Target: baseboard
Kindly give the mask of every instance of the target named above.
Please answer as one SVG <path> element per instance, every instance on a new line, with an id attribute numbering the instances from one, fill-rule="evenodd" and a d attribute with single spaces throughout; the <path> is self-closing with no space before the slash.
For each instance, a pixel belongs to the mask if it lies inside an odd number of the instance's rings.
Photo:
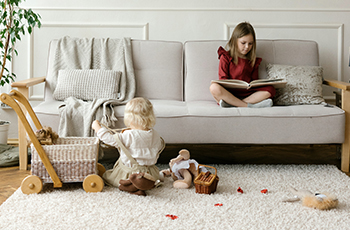
<path id="1" fill-rule="evenodd" d="M 18 138 L 12 138 L 14 139 L 9 138 L 7 142 L 8 145 L 14 145 L 18 146 L 19 142 Z"/>

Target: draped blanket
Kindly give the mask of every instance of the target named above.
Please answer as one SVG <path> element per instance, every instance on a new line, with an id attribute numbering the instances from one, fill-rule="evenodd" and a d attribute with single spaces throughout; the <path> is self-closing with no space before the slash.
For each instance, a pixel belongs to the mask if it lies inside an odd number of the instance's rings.
<path id="1" fill-rule="evenodd" d="M 85 39 L 65 37 L 58 41 L 56 51 L 54 66 L 50 75 L 52 80 L 48 82 L 49 86 L 53 92 L 57 84 L 58 71 L 64 69 L 95 69 L 116 70 L 122 72 L 119 85 L 119 98 L 97 99 L 90 101 L 85 101 L 71 97 L 67 98 L 64 105 L 60 107 L 60 121 L 58 133 L 61 136 L 92 136 L 93 132 L 91 128 L 91 124 L 94 119 L 102 120 L 106 125 L 110 125 L 117 120 L 113 111 L 113 106 L 125 104 L 135 96 L 136 85 L 132 59 L 130 38 L 114 39 L 98 39 L 94 38 L 90 39 L 84 38 Z"/>

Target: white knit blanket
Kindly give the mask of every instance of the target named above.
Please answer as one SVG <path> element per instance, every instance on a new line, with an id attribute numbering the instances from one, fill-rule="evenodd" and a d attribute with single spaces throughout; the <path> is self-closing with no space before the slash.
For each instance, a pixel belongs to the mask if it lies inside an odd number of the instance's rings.
<path id="1" fill-rule="evenodd" d="M 60 121 L 58 133 L 61 136 L 92 136 L 91 124 L 94 119 L 102 120 L 108 125 L 112 124 L 116 119 L 112 106 L 125 104 L 135 96 L 136 85 L 132 59 L 130 38 L 114 39 L 107 38 L 103 39 L 91 38 L 93 39 L 64 37 L 57 42 L 54 66 L 51 73 L 51 81 L 48 82 L 49 86 L 53 92 L 57 84 L 58 71 L 62 69 L 97 69 L 116 70 L 122 72 L 120 83 L 120 96 L 116 99 L 98 99 L 91 101 L 84 101 L 74 98 L 66 98 L 64 106 L 60 107 Z"/>

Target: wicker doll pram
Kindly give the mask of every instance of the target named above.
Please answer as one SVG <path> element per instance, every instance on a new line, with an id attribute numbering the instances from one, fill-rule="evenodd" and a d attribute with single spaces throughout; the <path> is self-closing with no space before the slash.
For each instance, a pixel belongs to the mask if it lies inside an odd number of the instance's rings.
<path id="1" fill-rule="evenodd" d="M 99 139 L 95 137 L 66 137 L 62 138 L 58 138 L 55 145 L 44 145 L 42 146 L 58 176 L 62 182 L 75 182 L 84 181 L 85 175 L 96 174 L 97 170 Z M 51 183 L 53 182 L 33 144 L 31 144 L 31 150 L 32 154 L 31 161 L 31 174 L 40 177 L 44 183 Z"/>
<path id="2" fill-rule="evenodd" d="M 214 167 L 206 165 L 199 164 L 198 167 L 198 176 L 195 178 L 194 183 L 195 185 L 196 193 L 206 194 L 210 194 L 215 192 L 216 191 L 219 179 L 217 175 L 217 169 Z M 199 167 L 202 166 L 212 168 L 215 170 L 215 174 L 210 173 L 209 171 L 207 172 L 200 172 L 199 174 Z"/>
<path id="3" fill-rule="evenodd" d="M 104 183 L 101 177 L 105 170 L 103 166 L 97 163 L 98 159 L 99 141 L 97 137 L 74 137 L 58 138 L 56 145 L 41 145 L 29 123 L 24 113 L 26 109 L 37 129 L 42 129 L 42 126 L 27 99 L 19 91 L 13 90 L 8 94 L 5 93 L 1 94 L 1 101 L 13 108 L 25 129 L 31 141 L 32 158 L 31 163 L 31 175 L 27 176 L 22 182 L 21 189 L 24 194 L 39 193 L 42 189 L 43 183 L 53 183 L 54 188 L 62 187 L 62 182 L 83 182 L 83 187 L 86 192 L 101 192 L 104 186 Z M 17 103 L 21 103 L 22 107 Z"/>

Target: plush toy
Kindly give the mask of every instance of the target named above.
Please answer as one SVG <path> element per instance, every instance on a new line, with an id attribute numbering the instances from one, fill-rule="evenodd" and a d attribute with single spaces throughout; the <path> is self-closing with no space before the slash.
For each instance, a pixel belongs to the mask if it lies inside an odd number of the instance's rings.
<path id="1" fill-rule="evenodd" d="M 156 179 L 151 175 L 147 173 L 134 173 L 129 176 L 129 179 L 125 180 L 120 180 L 119 183 L 119 189 L 123 191 L 126 191 L 132 194 L 146 196 L 145 190 L 149 190 L 155 187 L 156 185 Z"/>
<path id="2" fill-rule="evenodd" d="M 334 208 L 336 208 L 338 204 L 338 200 L 334 195 L 327 193 L 313 193 L 307 190 L 297 190 L 294 188 L 290 187 L 291 192 L 296 196 L 293 198 L 284 200 L 284 202 L 289 202 L 302 201 L 302 205 L 309 207 L 318 209 L 323 210 L 328 210 Z"/>
<path id="3" fill-rule="evenodd" d="M 35 134 L 37 138 L 42 145 L 50 145 L 55 144 L 59 136 L 56 132 L 53 131 L 51 127 L 44 127 L 41 129 L 36 131 Z"/>
<path id="4" fill-rule="evenodd" d="M 188 150 L 184 149 L 183 149 L 179 151 L 179 155 L 175 158 L 171 160 L 169 164 L 170 168 L 166 170 L 162 170 L 161 172 L 166 176 L 170 176 L 174 179 L 173 186 L 175 188 L 184 189 L 189 188 L 192 184 L 193 180 L 197 177 L 198 173 L 198 164 L 196 160 L 190 159 L 190 154 Z M 206 172 L 207 171 L 204 167 L 200 167 L 200 171 Z"/>

